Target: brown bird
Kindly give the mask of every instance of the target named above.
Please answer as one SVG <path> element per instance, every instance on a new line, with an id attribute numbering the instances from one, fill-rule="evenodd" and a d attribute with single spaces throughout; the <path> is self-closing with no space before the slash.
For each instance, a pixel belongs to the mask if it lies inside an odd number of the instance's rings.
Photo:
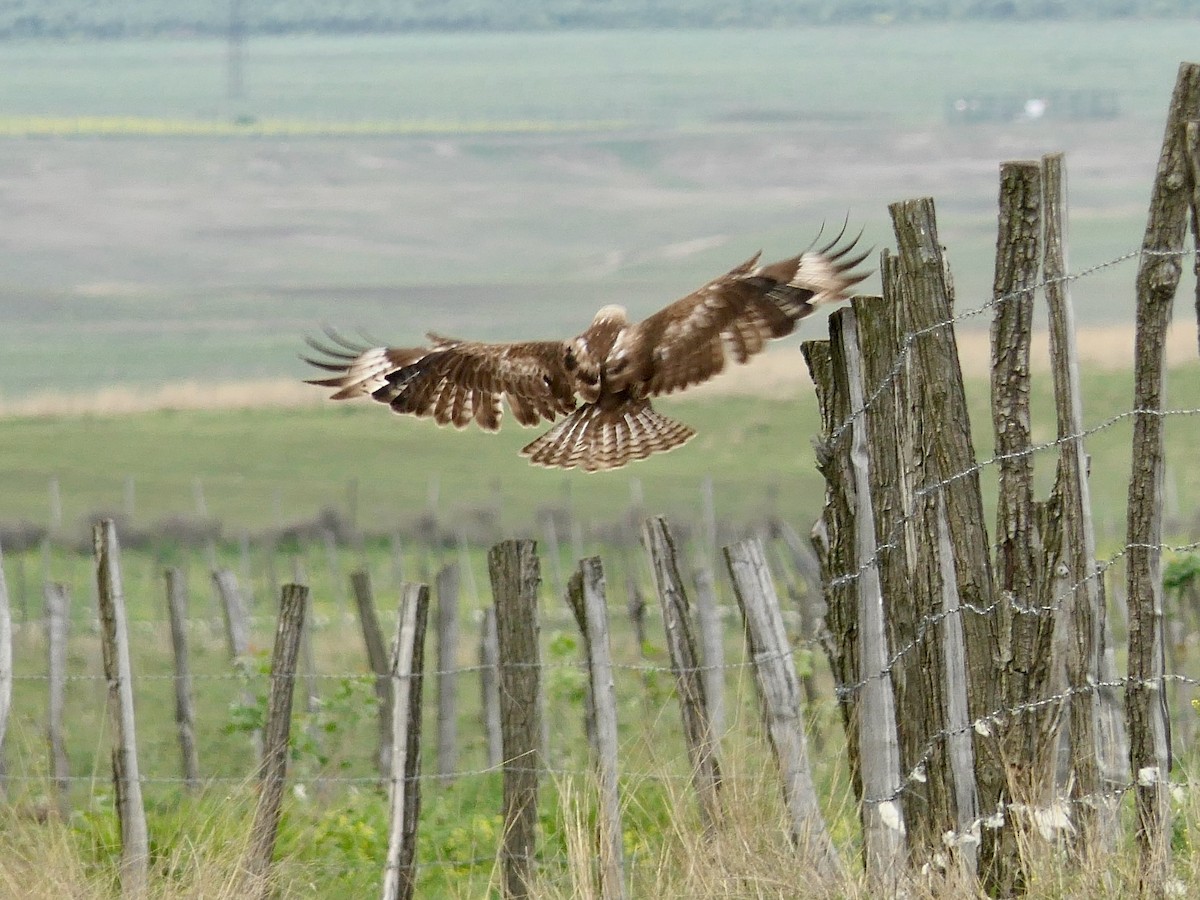
<path id="1" fill-rule="evenodd" d="M 473 420 L 488 432 L 499 429 L 504 398 L 519 424 L 530 426 L 566 417 L 520 451 L 535 464 L 566 469 L 607 470 L 682 445 L 695 434 L 693 428 L 655 412 L 649 399 L 706 381 L 724 370 L 728 353 L 739 364 L 763 350 L 768 340 L 786 336 L 818 305 L 847 299 L 847 291 L 867 276 L 854 270 L 871 251 L 852 255 L 857 238 L 839 246 L 842 234 L 826 245 L 773 264 L 757 265 L 760 254 L 640 322 L 630 323 L 622 306 L 604 306 L 580 336 L 563 341 L 483 343 L 428 334 L 429 346 L 409 348 L 359 346 L 328 329 L 326 342 L 306 340 L 323 357 L 304 360 L 335 375 L 307 382 L 336 390 L 331 399 L 339 400 L 368 395 L 399 413 L 432 418 L 440 425 L 465 426 Z"/>

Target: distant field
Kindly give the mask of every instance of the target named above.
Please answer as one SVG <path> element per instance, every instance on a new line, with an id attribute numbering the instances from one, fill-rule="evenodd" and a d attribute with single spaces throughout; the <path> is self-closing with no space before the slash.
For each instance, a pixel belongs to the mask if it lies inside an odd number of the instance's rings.
<path id="1" fill-rule="evenodd" d="M 819 514 L 824 491 L 811 443 L 818 429 L 815 399 L 808 392 L 783 398 L 714 396 L 659 404 L 664 410 L 696 427 L 700 435 L 683 448 L 612 473 L 589 475 L 535 469 L 516 453 L 536 432 L 509 425 L 497 435 L 439 429 L 429 422 L 396 417 L 370 403 L 232 411 L 164 411 L 132 415 L 60 416 L 6 419 L 0 451 L 0 522 L 18 519 L 47 523 L 50 481 L 57 478 L 65 530 L 80 533 L 98 512 L 123 512 L 132 500 L 135 521 L 144 527 L 165 516 L 194 514 L 197 478 L 203 489 L 209 514 L 226 522 L 228 536 L 310 518 L 323 506 L 346 510 L 353 480 L 360 526 L 382 534 L 409 526 L 433 506 L 443 523 L 481 535 L 540 533 L 539 519 L 550 508 L 570 508 L 579 522 L 600 528 L 625 516 L 635 495 L 643 495 L 646 512 L 665 513 L 694 526 L 702 508 L 701 483 L 711 477 L 717 516 L 732 523 L 755 522 L 774 512 L 805 528 Z M 1123 530 L 1132 418 L 1128 417 L 1088 439 L 1096 517 L 1104 545 L 1115 545 Z M 1189 464 L 1200 441 L 1200 415 L 1173 417 L 1168 424 L 1167 514 L 1170 534 L 1193 534 L 1200 502 L 1200 470 Z M 1129 373 L 1090 370 L 1085 381 L 1085 422 L 1092 427 L 1130 408 L 1132 392 Z M 976 445 L 981 460 L 990 457 L 993 443 L 985 379 L 969 380 Z M 1200 368 L 1193 364 L 1172 371 L 1167 400 L 1173 407 L 1193 407 L 1200 394 Z M 1035 380 L 1035 442 L 1054 440 L 1050 378 L 1044 374 Z M 1041 492 L 1048 492 L 1055 462 L 1052 452 L 1035 457 Z M 985 492 L 994 493 L 995 469 L 984 473 Z"/>
<path id="2" fill-rule="evenodd" d="M 784 255 L 807 243 L 823 221 L 865 226 L 865 242 L 891 244 L 886 204 L 919 193 L 935 195 L 963 309 L 979 306 L 989 296 L 997 165 L 1004 159 L 1066 151 L 1071 180 L 1073 269 L 1105 262 L 1138 246 L 1174 68 L 1194 50 L 1193 23 L 1127 22 L 829 28 L 806 30 L 457 35 L 250 40 L 243 99 L 227 100 L 220 41 L 8 43 L 0 57 L 0 132 L 44 135 L 0 139 L 0 332 L 0 404 L 55 390 L 87 397 L 111 386 L 295 378 L 300 335 L 324 322 L 366 329 L 392 341 L 416 341 L 426 329 L 490 338 L 574 333 L 601 302 L 624 302 L 638 315 L 680 295 L 759 250 Z M 1112 121 L 1041 120 L 953 128 L 942 121 L 946 102 L 961 94 L 1072 90 L 1114 91 L 1121 113 Z M 1129 323 L 1133 266 L 1128 262 L 1075 285 L 1083 323 Z"/>

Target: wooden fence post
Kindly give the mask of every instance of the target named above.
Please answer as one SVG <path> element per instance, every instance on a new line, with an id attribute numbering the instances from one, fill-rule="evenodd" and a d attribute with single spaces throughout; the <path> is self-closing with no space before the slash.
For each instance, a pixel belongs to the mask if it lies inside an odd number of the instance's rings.
<path id="1" fill-rule="evenodd" d="M 481 683 L 481 718 L 486 738 L 487 767 L 492 768 L 499 767 L 503 761 L 503 750 L 499 692 L 499 654 L 495 608 L 487 607 L 483 612 L 478 658 L 479 662 Z"/>
<path id="2" fill-rule="evenodd" d="M 3 774 L 6 770 L 5 759 L 5 742 L 13 689 L 13 652 L 10 601 L 4 570 L 2 546 L 0 548 L 0 798 L 3 798 L 6 788 L 6 782 Z"/>
<path id="3" fill-rule="evenodd" d="M 863 800 L 859 738 L 859 691 L 853 688 L 859 680 L 857 629 L 857 592 L 852 574 L 856 569 L 851 488 L 853 482 L 845 449 L 835 446 L 838 424 L 848 421 L 850 414 L 848 392 L 840 389 L 831 349 L 832 341 L 803 341 L 801 348 L 814 385 L 821 418 L 821 443 L 816 447 L 817 467 L 826 482 L 825 502 L 820 520 L 813 530 L 813 541 L 820 566 L 824 607 L 825 634 L 822 643 L 833 676 L 836 695 L 846 737 L 849 775 L 857 799 Z"/>
<path id="4" fill-rule="evenodd" d="M 1165 339 L 1182 267 L 1181 262 L 1190 199 L 1188 162 L 1185 144 L 1187 120 L 1200 118 L 1200 65 L 1184 63 L 1180 68 L 1168 115 L 1137 275 L 1137 301 L 1135 359 L 1133 463 L 1128 496 L 1126 579 L 1129 609 L 1127 716 L 1138 825 L 1137 836 L 1147 890 L 1162 891 L 1170 874 L 1169 844 L 1171 832 L 1168 784 L 1171 765 L 1171 749 L 1165 697 L 1161 562 L 1164 452 L 1163 392 L 1165 379 Z"/>
<path id="5" fill-rule="evenodd" d="M 382 894 L 383 900 L 409 900 L 414 894 L 416 881 L 415 854 L 420 805 L 420 743 L 425 636 L 429 602 L 429 591 L 427 585 L 410 583 L 403 586 L 394 651 L 389 668 L 389 682 L 393 705 L 390 719 L 394 726 L 391 738 L 392 756 L 389 766 L 389 837 Z"/>
<path id="6" fill-rule="evenodd" d="M 830 329 L 836 379 L 843 379 L 850 410 L 864 410 L 850 427 L 848 453 L 852 490 L 856 582 L 859 681 L 862 685 L 859 701 L 859 749 L 863 796 L 862 815 L 866 872 L 870 883 L 885 894 L 895 894 L 905 879 L 906 849 L 902 824 L 900 756 L 885 620 L 872 486 L 870 444 L 867 434 L 873 412 L 867 409 L 865 395 L 870 386 L 866 381 L 863 343 L 860 337 L 857 308 L 837 310 L 838 321 Z"/>
<path id="7" fill-rule="evenodd" d="M 1004 651 L 997 673 L 1002 706 L 1013 709 L 1045 697 L 1051 682 L 1054 612 L 1049 608 L 1059 536 L 1037 534 L 1038 521 L 1033 495 L 1032 425 L 1030 407 L 1030 351 L 1035 290 L 1039 276 L 1042 229 L 1041 165 L 1036 161 L 1018 161 L 1001 164 L 998 229 L 993 295 L 991 402 L 998 470 L 998 494 L 996 536 L 996 629 Z M 1031 818 L 1018 816 L 1018 809 L 1048 807 L 1053 801 L 1053 760 L 1060 706 L 1046 705 L 992 722 L 1001 746 L 1000 758 L 1008 762 L 1004 824 L 988 831 L 992 839 L 983 841 L 984 861 L 993 891 L 1005 895 L 1024 892 L 1029 875 L 1022 860 L 1020 831 L 1038 833 Z"/>
<path id="8" fill-rule="evenodd" d="M 604 572 L 599 557 L 580 560 L 578 571 L 569 580 L 567 597 L 583 637 L 591 699 L 589 706 L 590 732 L 595 735 L 595 763 L 599 794 L 597 830 L 599 851 L 600 895 L 607 900 L 620 900 L 625 897 L 623 835 L 621 824 L 617 756 L 618 742 L 616 697 L 608 627 Z"/>
<path id="9" fill-rule="evenodd" d="M 950 325 L 953 303 L 946 262 L 938 236 L 933 200 L 923 198 L 890 205 L 905 286 L 905 322 L 915 335 L 912 354 L 914 395 L 908 399 L 918 405 L 926 423 L 918 451 L 937 464 L 922 471 L 920 489 L 926 496 L 936 492 L 944 498 L 949 543 L 953 558 L 952 570 L 964 639 L 967 671 L 968 713 L 972 720 L 984 722 L 1003 703 L 993 666 L 999 652 L 993 573 L 978 471 L 954 330 Z M 976 786 L 980 810 L 994 810 L 1001 803 L 1007 776 L 996 750 L 994 731 L 982 723 L 973 733 Z M 981 859 L 988 860 L 993 836 L 983 828 Z"/>
<path id="10" fill-rule="evenodd" d="M 44 587 L 48 665 L 48 683 L 47 734 L 52 776 L 55 787 L 59 812 L 64 816 L 69 812 L 69 763 L 65 748 L 64 724 L 69 624 L 69 597 L 65 585 L 55 582 L 47 582 Z"/>
<path id="11" fill-rule="evenodd" d="M 1058 580 L 1067 585 L 1066 596 L 1052 598 L 1059 606 L 1063 632 L 1067 637 L 1065 663 L 1069 699 L 1070 773 L 1067 781 L 1084 852 L 1110 853 L 1121 840 L 1116 798 L 1103 792 L 1100 760 L 1099 725 L 1102 697 L 1092 686 L 1100 683 L 1107 611 L 1102 600 L 1103 576 L 1096 562 L 1096 541 L 1092 517 L 1087 456 L 1081 436 L 1084 429 L 1074 314 L 1067 276 L 1066 219 L 1067 197 L 1065 167 L 1061 153 L 1042 157 L 1043 223 L 1043 280 L 1049 320 L 1050 355 L 1053 372 L 1059 454 L 1054 494 L 1058 499 L 1062 547 L 1058 560 L 1064 571 Z M 1127 758 L 1127 742 L 1121 757 Z"/>
<path id="12" fill-rule="evenodd" d="M 390 678 L 390 666 L 375 605 L 369 573 L 365 571 L 356 571 L 349 577 L 370 666 L 375 675 L 374 690 L 378 707 L 379 742 L 377 760 L 381 778 L 388 778 L 391 768 L 393 723 L 392 718 L 392 684 Z"/>
<path id="13" fill-rule="evenodd" d="M 742 613 L 769 739 L 782 777 L 784 795 L 791 821 L 792 841 L 807 853 L 821 877 L 833 884 L 845 875 L 841 860 L 826 830 L 811 776 L 800 704 L 800 690 L 778 600 L 760 541 L 748 540 L 725 548 L 725 557 Z"/>
<path id="14" fill-rule="evenodd" d="M 249 646 L 249 632 L 246 608 L 236 576 L 230 569 L 220 569 L 212 572 L 212 581 L 220 602 L 229 654 L 235 666 L 244 664 Z"/>
<path id="15" fill-rule="evenodd" d="M 500 665 L 500 700 L 504 769 L 504 833 L 501 850 L 503 889 L 505 899 L 527 897 L 531 888 L 536 836 L 539 770 L 542 765 L 539 749 L 542 740 L 540 666 L 538 639 L 540 630 L 537 606 L 540 570 L 533 540 L 508 540 L 490 548 L 488 562 L 495 607 Z"/>
<path id="16" fill-rule="evenodd" d="M 272 886 L 268 877 L 280 819 L 287 767 L 288 748 L 298 659 L 308 603 L 308 587 L 295 584 L 285 584 L 282 589 L 279 613 L 272 656 L 262 762 L 259 777 L 259 798 L 251 831 L 245 866 L 251 882 L 246 888 L 265 900 L 272 895 Z"/>
<path id="17" fill-rule="evenodd" d="M 437 612 L 437 671 L 436 675 L 437 705 L 437 737 L 436 774 L 444 779 L 452 778 L 457 760 L 457 654 L 459 638 L 458 612 L 460 588 L 459 567 L 454 563 L 443 567 L 436 576 Z"/>
<path id="18" fill-rule="evenodd" d="M 1186 129 L 1186 147 L 1192 194 L 1190 203 L 1192 211 L 1193 250 L 1193 275 L 1195 283 L 1195 310 L 1197 318 L 1197 330 L 1198 344 L 1200 344 L 1200 119 L 1194 119 L 1187 122 Z"/>
<path id="19" fill-rule="evenodd" d="M 180 743 L 183 775 L 188 792 L 195 792 L 199 786 L 199 766 L 196 742 L 195 719 L 187 638 L 187 625 L 188 603 L 186 579 L 180 569 L 172 566 L 164 572 L 174 663 L 175 718 Z"/>
<path id="20" fill-rule="evenodd" d="M 678 570 L 676 550 L 665 520 L 661 517 L 646 519 L 643 529 L 645 543 L 650 556 L 653 576 L 661 607 L 672 668 L 676 681 L 693 782 L 698 798 L 702 828 L 707 836 L 713 836 L 720 816 L 718 797 L 721 779 L 717 743 L 712 730 L 692 627 L 688 602 Z"/>
<path id="21" fill-rule="evenodd" d="M 104 670 L 108 685 L 108 706 L 113 738 L 112 761 L 116 804 L 120 826 L 122 848 L 120 878 L 123 895 L 143 896 L 148 888 L 149 847 L 138 765 L 132 683 L 123 589 L 119 567 L 117 534 L 112 520 L 104 520 L 95 524 L 93 532 Z"/>
<path id="22" fill-rule="evenodd" d="M 703 664 L 702 675 L 712 731 L 718 741 L 725 732 L 726 722 L 724 696 L 724 652 L 722 628 L 714 581 L 711 569 L 705 564 L 694 572 L 694 582 L 696 590 L 696 622 L 700 637 Z"/>

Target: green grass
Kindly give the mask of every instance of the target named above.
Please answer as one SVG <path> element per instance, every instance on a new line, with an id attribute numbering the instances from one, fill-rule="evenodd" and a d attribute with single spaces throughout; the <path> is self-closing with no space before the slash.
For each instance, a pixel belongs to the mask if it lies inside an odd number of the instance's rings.
<path id="1" fill-rule="evenodd" d="M 132 479 L 135 524 L 143 527 L 163 517 L 194 513 L 196 480 L 202 485 L 209 515 L 223 521 L 230 536 L 310 518 L 322 507 L 346 510 L 351 482 L 356 483 L 359 526 L 381 535 L 407 526 L 426 513 L 434 493 L 438 517 L 447 525 L 477 535 L 485 518 L 503 535 L 533 530 L 546 509 L 570 509 L 589 539 L 593 529 L 619 519 L 629 508 L 633 491 L 642 491 L 646 509 L 694 522 L 702 507 L 701 483 L 711 477 L 718 516 L 732 522 L 749 522 L 775 512 L 803 525 L 816 519 L 824 497 L 811 446 L 818 429 L 815 399 L 808 394 L 784 399 L 719 397 L 661 402 L 662 409 L 697 428 L 698 436 L 682 449 L 606 474 L 563 473 L 531 467 L 516 451 L 537 433 L 508 423 L 498 434 L 440 429 L 430 422 L 393 416 L 373 403 L 322 404 L 312 407 L 219 412 L 165 411 L 126 416 L 84 415 L 7 419 L 0 451 L 0 520 L 48 523 L 50 480 L 58 480 L 64 529 L 74 533 L 98 510 L 127 511 L 127 489 Z M 1102 535 L 1112 540 L 1122 535 L 1132 417 L 1089 437 L 1096 522 Z M 1167 421 L 1169 518 L 1175 531 L 1185 531 L 1200 500 L 1200 472 L 1185 463 L 1198 438 L 1198 416 L 1179 416 Z M 1130 409 L 1133 391 L 1129 373 L 1090 372 L 1084 382 L 1085 423 L 1089 428 Z M 993 443 L 986 382 L 968 382 L 979 459 L 990 458 Z M 1034 379 L 1035 442 L 1054 439 L 1051 378 L 1044 374 Z M 1173 406 L 1186 408 L 1200 392 L 1200 370 L 1187 365 L 1170 373 L 1168 396 Z M 1035 458 L 1041 489 L 1048 491 L 1055 457 L 1047 450 Z M 994 467 L 982 474 L 986 492 L 994 482 Z"/>

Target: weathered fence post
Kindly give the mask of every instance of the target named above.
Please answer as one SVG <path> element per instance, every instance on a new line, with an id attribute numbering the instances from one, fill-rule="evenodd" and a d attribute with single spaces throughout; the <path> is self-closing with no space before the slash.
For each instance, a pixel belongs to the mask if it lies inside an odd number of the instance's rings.
<path id="1" fill-rule="evenodd" d="M 1002 702 L 993 664 L 999 652 L 993 575 L 980 484 L 955 335 L 950 324 L 953 302 L 946 261 L 938 237 L 933 200 L 923 198 L 890 205 L 905 286 L 904 321 L 915 337 L 912 346 L 912 391 L 908 401 L 917 405 L 925 422 L 918 451 L 929 462 L 920 473 L 919 492 L 928 499 L 940 494 L 944 501 L 951 559 L 938 564 L 942 574 L 953 577 L 965 647 L 968 715 L 981 724 L 973 731 L 975 780 L 980 810 L 995 810 L 1002 800 L 1006 782 L 1004 768 L 997 753 L 994 732 L 985 724 Z M 992 829 L 983 828 L 980 858 L 985 861 L 985 879 L 991 878 Z"/>
<path id="2" fill-rule="evenodd" d="M 389 837 L 382 894 L 383 900 L 407 900 L 414 895 L 416 881 L 415 854 L 420 805 L 420 744 L 425 637 L 430 593 L 425 584 L 404 584 L 397 626 L 397 636 L 389 669 L 390 693 L 393 699 L 391 718 L 393 729 L 390 740 L 392 755 L 389 766 Z"/>
<path id="3" fill-rule="evenodd" d="M 64 729 L 65 700 L 69 627 L 69 598 L 65 585 L 55 582 L 47 582 L 44 587 L 48 665 L 48 680 L 47 735 L 53 782 L 55 787 L 59 812 L 64 816 L 68 813 L 69 763 L 65 748 Z"/>
<path id="4" fill-rule="evenodd" d="M 720 816 L 718 798 L 721 779 L 717 743 L 712 730 L 692 627 L 688 602 L 678 570 L 676 550 L 665 520 L 661 517 L 646 519 L 643 528 L 644 538 L 650 557 L 653 576 L 661 607 L 672 668 L 676 681 L 693 782 L 698 797 L 702 829 L 708 837 L 713 834 Z"/>
<path id="5" fill-rule="evenodd" d="M 377 760 L 381 778 L 387 778 L 390 772 L 392 749 L 392 696 L 388 655 L 384 643 L 374 600 L 369 574 L 365 571 L 356 571 L 350 575 L 351 586 L 367 653 L 369 664 L 375 676 L 374 691 L 378 708 L 379 742 Z"/>
<path id="6" fill-rule="evenodd" d="M 187 638 L 188 601 L 186 580 L 180 569 L 172 567 L 164 572 L 168 605 L 168 613 L 174 660 L 175 719 L 180 743 L 183 775 L 188 792 L 194 792 L 199 786 L 199 766 L 196 742 L 195 719 Z"/>
<path id="7" fill-rule="evenodd" d="M 457 759 L 457 656 L 459 636 L 458 612 L 460 588 L 459 567 L 454 563 L 443 567 L 436 576 L 437 609 L 436 613 L 437 645 L 436 653 L 437 733 L 436 773 L 444 780 L 453 776 Z"/>
<path id="8" fill-rule="evenodd" d="M 850 409 L 861 417 L 850 424 L 848 456 L 852 487 L 854 541 L 856 572 L 858 657 L 861 689 L 858 714 L 860 767 L 864 800 L 862 811 L 866 871 L 870 883 L 885 894 L 896 894 L 905 878 L 906 852 L 902 822 L 900 756 L 881 578 L 881 568 L 872 493 L 872 461 L 868 433 L 874 411 L 867 408 L 864 351 L 858 323 L 861 300 L 856 307 L 837 311 L 838 322 L 830 327 L 835 377 L 845 388 Z"/>
<path id="9" fill-rule="evenodd" d="M 1197 318 L 1197 330 L 1198 344 L 1200 344 L 1200 119 L 1194 119 L 1186 123 L 1186 139 L 1187 155 L 1192 191 L 1191 199 L 1193 240 L 1194 245 L 1193 260 L 1193 273 L 1195 284 L 1195 310 Z"/>
<path id="10" fill-rule="evenodd" d="M 478 656 L 480 671 L 481 709 L 481 721 L 486 737 L 486 759 L 488 768 L 499 767 L 503 760 L 503 750 L 499 692 L 499 654 L 495 608 L 487 607 L 483 612 Z"/>
<path id="11" fill-rule="evenodd" d="M 542 739 L 538 601 L 540 573 L 535 544 L 529 540 L 509 540 L 493 546 L 487 555 L 495 608 L 500 662 L 500 701 L 504 768 L 504 833 L 501 850 L 504 898 L 524 898 L 530 893 L 536 837 L 539 770 L 543 764 L 538 750 Z"/>
<path id="12" fill-rule="evenodd" d="M 220 603 L 229 655 L 235 666 L 243 665 L 248 652 L 249 642 L 249 632 L 246 608 L 236 576 L 230 569 L 220 569 L 212 572 L 212 581 Z"/>
<path id="13" fill-rule="evenodd" d="M 1138 267 L 1135 357 L 1133 460 L 1128 497 L 1126 577 L 1129 609 L 1127 717 L 1143 876 L 1148 890 L 1162 891 L 1169 876 L 1170 807 L 1168 787 L 1171 753 L 1164 685 L 1161 555 L 1164 460 L 1163 392 L 1165 377 L 1165 339 L 1181 271 L 1181 259 L 1190 200 L 1188 161 L 1185 147 L 1186 121 L 1200 117 L 1200 65 L 1182 64 L 1173 93 Z"/>
<path id="14" fill-rule="evenodd" d="M 1096 562 L 1096 543 L 1091 508 L 1088 461 L 1081 434 L 1084 430 L 1075 321 L 1067 276 L 1066 219 L 1067 196 L 1064 161 L 1060 153 L 1042 157 L 1044 292 L 1048 309 L 1050 350 L 1060 451 L 1054 488 L 1062 533 L 1059 563 L 1064 572 L 1057 580 L 1067 586 L 1065 596 L 1052 598 L 1059 606 L 1063 633 L 1067 636 L 1065 664 L 1069 700 L 1070 774 L 1067 780 L 1084 853 L 1108 853 L 1116 847 L 1120 836 L 1115 797 L 1102 793 L 1099 734 L 1100 694 L 1093 686 L 1102 681 L 1101 664 L 1106 628 L 1106 610 L 1102 598 L 1102 574 Z"/>
<path id="15" fill-rule="evenodd" d="M 996 455 L 999 459 L 996 546 L 997 633 L 1005 650 L 998 669 L 1001 703 L 1012 710 L 1045 697 L 1052 677 L 1054 612 L 1047 608 L 1057 553 L 1046 559 L 1042 548 L 1059 544 L 1056 534 L 1039 537 L 1033 491 L 1032 425 L 1030 407 L 1030 358 L 1034 297 L 1040 266 L 1042 192 L 1040 163 L 1025 161 L 1003 163 L 1000 171 L 999 219 L 993 297 L 991 401 Z M 1017 816 L 1018 809 L 1047 807 L 1053 802 L 1053 755 L 1060 707 L 1045 705 L 993 722 L 1007 768 L 1006 800 L 1008 809 L 1001 827 L 989 830 L 995 842 L 983 844 L 993 890 L 1004 896 L 1023 891 L 1029 877 L 1021 857 L 1021 832 L 1037 833 L 1033 820 Z"/>
<path id="16" fill-rule="evenodd" d="M 246 887 L 265 900 L 273 893 L 268 876 L 280 819 L 287 767 L 288 745 L 298 658 L 308 602 L 308 587 L 287 583 L 283 588 L 272 656 L 262 762 L 259 777 L 259 797 L 252 826 L 245 868 L 252 882 Z"/>
<path id="17" fill-rule="evenodd" d="M 718 741 L 725 732 L 724 673 L 724 652 L 722 628 L 712 570 L 705 564 L 694 572 L 694 582 L 696 590 L 696 622 L 700 637 L 703 667 L 702 673 L 709 716 L 714 736 Z"/>
<path id="18" fill-rule="evenodd" d="M 122 848 L 120 879 L 123 894 L 139 897 L 147 892 L 148 885 L 149 847 L 138 765 L 134 716 L 133 689 L 122 582 L 119 568 L 117 535 L 112 520 L 104 520 L 95 524 L 93 532 L 104 670 L 108 685 L 108 709 L 113 732 L 112 761 L 116 804 L 120 825 Z"/>
<path id="19" fill-rule="evenodd" d="M 857 799 L 863 800 L 859 738 L 859 691 L 854 687 L 859 681 L 858 643 L 856 639 L 858 606 L 854 572 L 858 566 L 855 559 L 852 490 L 853 481 L 846 450 L 837 446 L 836 429 L 850 417 L 848 391 L 838 388 L 830 341 L 804 341 L 801 348 L 814 385 L 821 418 L 821 440 L 815 449 L 818 470 L 827 484 L 821 518 L 813 529 L 813 542 L 819 562 L 824 603 L 825 633 L 821 642 L 833 676 L 836 695 L 846 737 L 849 775 Z"/>
<path id="20" fill-rule="evenodd" d="M 569 579 L 567 597 L 583 637 L 590 691 L 589 715 L 592 721 L 589 731 L 595 735 L 595 763 L 599 794 L 597 830 L 599 852 L 600 896 L 606 900 L 618 900 L 625 897 L 623 835 L 620 812 L 617 757 L 617 707 L 608 627 L 604 572 L 599 558 L 593 557 L 579 561 L 579 570 Z"/>
<path id="21" fill-rule="evenodd" d="M 781 774 L 784 795 L 790 818 L 792 841 L 808 855 L 819 875 L 831 884 L 844 875 L 841 860 L 825 828 L 810 770 L 800 704 L 800 689 L 778 600 L 760 541 L 749 540 L 724 548 L 725 558 L 742 614 L 768 735 Z"/>
<path id="22" fill-rule="evenodd" d="M 4 572 L 2 547 L 0 547 L 0 799 L 7 788 L 4 776 L 5 769 L 5 742 L 13 688 L 13 654 L 11 610 L 6 578 Z"/>

